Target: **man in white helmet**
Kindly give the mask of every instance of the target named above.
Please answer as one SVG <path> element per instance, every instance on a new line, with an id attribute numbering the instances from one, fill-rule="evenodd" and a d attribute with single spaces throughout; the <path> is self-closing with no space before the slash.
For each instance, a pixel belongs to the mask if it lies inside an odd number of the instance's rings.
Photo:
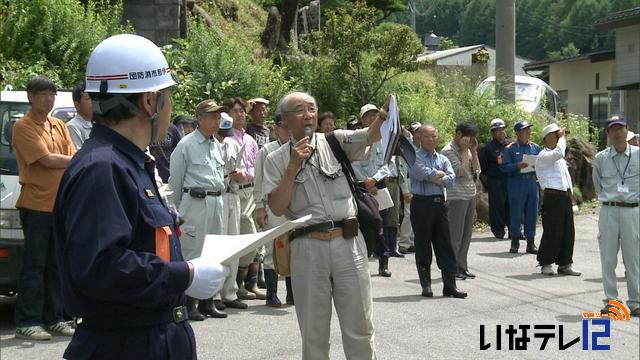
<path id="1" fill-rule="evenodd" d="M 166 137 L 171 111 L 171 86 L 175 84 L 164 56 L 152 42 L 137 35 L 117 35 L 104 40 L 93 51 L 88 62 L 86 74 L 86 91 L 92 97 L 94 126 L 90 137 L 72 160 L 64 174 L 54 209 L 54 230 L 66 309 L 69 314 L 79 319 L 75 334 L 64 354 L 64 358 L 196 359 L 194 332 L 187 321 L 186 295 L 201 299 L 210 298 L 220 287 L 229 269 L 200 257 L 185 263 L 182 256 L 175 216 L 171 214 L 161 198 L 154 180 L 154 163 L 143 151 L 152 142 Z"/>

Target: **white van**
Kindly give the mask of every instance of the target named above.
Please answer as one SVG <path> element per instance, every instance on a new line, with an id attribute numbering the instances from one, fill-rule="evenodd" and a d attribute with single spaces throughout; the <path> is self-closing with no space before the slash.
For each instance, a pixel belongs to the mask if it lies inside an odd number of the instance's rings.
<path id="1" fill-rule="evenodd" d="M 24 241 L 18 210 L 14 207 L 20 193 L 20 188 L 17 163 L 11 141 L 14 124 L 28 112 L 30 108 L 26 91 L 0 91 L 0 98 L 0 226 L 0 295 L 8 295 L 16 292 L 17 277 L 21 266 Z M 53 109 L 50 114 L 66 122 L 75 116 L 76 112 L 70 92 L 58 92 L 56 98 Z"/>
<path id="2" fill-rule="evenodd" d="M 559 110 L 558 105 L 559 97 L 555 90 L 546 83 L 538 78 L 527 76 L 515 75 L 515 96 L 516 104 L 527 113 L 538 113 L 543 115 L 551 122 L 555 122 L 556 114 Z M 495 76 L 491 76 L 481 82 L 477 89 L 477 91 L 484 95 L 494 96 L 495 92 Z"/>

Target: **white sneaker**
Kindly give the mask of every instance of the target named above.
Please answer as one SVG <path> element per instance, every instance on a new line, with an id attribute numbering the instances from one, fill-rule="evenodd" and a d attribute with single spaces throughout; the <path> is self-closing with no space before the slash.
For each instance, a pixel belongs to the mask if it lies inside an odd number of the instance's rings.
<path id="1" fill-rule="evenodd" d="M 75 331 L 67 322 L 59 322 L 57 323 L 52 325 L 48 325 L 44 327 L 50 334 L 64 336 L 73 336 Z"/>
<path id="2" fill-rule="evenodd" d="M 547 264 L 549 265 L 542 265 L 541 273 L 544 275 L 546 275 L 550 276 L 555 275 L 555 273 L 551 264 Z"/>
<path id="3" fill-rule="evenodd" d="M 580 271 L 573 268 L 571 264 L 567 265 L 558 267 L 558 273 L 562 275 L 577 276 L 581 276 L 581 272 Z"/>
<path id="4" fill-rule="evenodd" d="M 47 332 L 40 326 L 32 326 L 28 327 L 20 327 L 16 328 L 15 335 L 16 338 L 39 341 L 50 340 L 52 336 Z"/>

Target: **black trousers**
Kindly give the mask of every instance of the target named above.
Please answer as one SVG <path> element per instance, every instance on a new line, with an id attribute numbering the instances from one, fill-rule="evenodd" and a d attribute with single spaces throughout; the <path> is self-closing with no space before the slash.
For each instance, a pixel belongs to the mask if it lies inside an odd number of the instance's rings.
<path id="1" fill-rule="evenodd" d="M 540 265 L 549 265 L 555 263 L 560 266 L 572 264 L 572 259 L 575 237 L 574 223 L 571 198 L 568 194 L 552 193 L 544 192 L 543 199 L 542 215 L 543 233 L 537 259 Z"/>
<path id="2" fill-rule="evenodd" d="M 488 196 L 490 215 L 491 232 L 497 237 L 503 237 L 505 234 L 505 226 L 509 227 L 510 221 L 509 203 L 507 185 L 507 178 L 489 177 L 488 180 Z"/>
<path id="3" fill-rule="evenodd" d="M 20 208 L 19 210 L 25 241 L 22 267 L 20 271 L 18 282 L 18 292 L 15 310 L 15 316 L 16 326 L 23 327 L 38 325 L 52 325 L 63 320 L 63 300 L 55 246 L 54 247 L 52 213 Z"/>
<path id="4" fill-rule="evenodd" d="M 448 218 L 446 205 L 442 196 L 428 196 L 414 195 L 411 201 L 411 207 L 410 218 L 415 237 L 415 252 L 416 264 L 418 268 L 430 268 L 432 261 L 432 247 L 435 254 L 438 267 L 442 272 L 455 273 L 457 269 L 455 257 L 450 239 Z"/>

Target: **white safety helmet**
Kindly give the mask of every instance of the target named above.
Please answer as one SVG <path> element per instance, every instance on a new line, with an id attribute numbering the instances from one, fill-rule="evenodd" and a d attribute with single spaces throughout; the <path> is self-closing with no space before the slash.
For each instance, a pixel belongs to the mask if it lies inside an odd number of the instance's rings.
<path id="1" fill-rule="evenodd" d="M 171 76 L 171 71 L 164 56 L 158 47 L 151 41 L 141 36 L 130 34 L 120 34 L 108 38 L 98 44 L 91 54 L 86 69 L 86 93 L 130 94 L 157 91 L 177 84 Z"/>

